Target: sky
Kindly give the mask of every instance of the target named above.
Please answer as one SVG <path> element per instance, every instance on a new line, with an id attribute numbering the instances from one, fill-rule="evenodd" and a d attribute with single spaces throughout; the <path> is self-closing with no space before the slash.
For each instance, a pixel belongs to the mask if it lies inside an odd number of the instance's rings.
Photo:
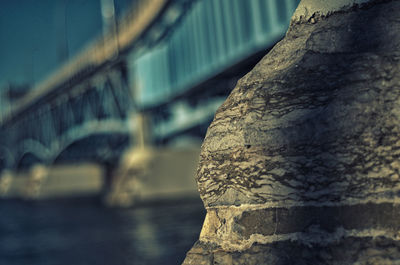
<path id="1" fill-rule="evenodd" d="M 28 85 L 33 86 L 48 76 L 69 58 L 78 52 L 87 44 L 102 33 L 102 21 L 100 0 L 0 0 L 0 90 L 8 83 L 16 85 Z M 116 15 L 121 15 L 132 0 L 115 0 Z"/>

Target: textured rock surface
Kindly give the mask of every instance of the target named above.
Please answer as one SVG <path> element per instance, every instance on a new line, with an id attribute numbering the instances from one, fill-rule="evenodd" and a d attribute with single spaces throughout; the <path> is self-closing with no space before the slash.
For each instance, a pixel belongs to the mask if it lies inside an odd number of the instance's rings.
<path id="1" fill-rule="evenodd" d="M 294 19 L 286 36 L 251 72 L 241 79 L 229 97 L 217 112 L 204 141 L 197 174 L 197 180 L 201 196 L 208 211 L 199 240 L 188 254 L 183 264 L 400 264 L 400 57 L 400 1 L 376 1 L 363 6 L 356 6 L 321 16 L 314 14 L 305 19 Z"/>

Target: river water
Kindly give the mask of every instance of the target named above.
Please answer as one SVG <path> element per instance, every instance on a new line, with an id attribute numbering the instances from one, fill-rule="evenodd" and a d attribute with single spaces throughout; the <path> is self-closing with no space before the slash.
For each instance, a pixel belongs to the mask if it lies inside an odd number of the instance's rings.
<path id="1" fill-rule="evenodd" d="M 181 264 L 187 252 L 198 238 L 205 213 L 201 200 L 171 201 L 148 204 L 127 209 L 105 208 L 97 198 L 81 198 L 79 199 L 63 199 L 31 202 L 14 200 L 0 200 L 0 265 L 100 265 Z"/>

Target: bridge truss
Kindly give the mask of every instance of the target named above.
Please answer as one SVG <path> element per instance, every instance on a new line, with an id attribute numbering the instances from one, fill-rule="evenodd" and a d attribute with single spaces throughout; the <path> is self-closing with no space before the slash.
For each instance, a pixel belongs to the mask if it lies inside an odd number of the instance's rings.
<path id="1" fill-rule="evenodd" d="M 199 133 L 193 132 L 193 128 L 200 127 L 196 130 L 204 133 L 215 112 L 239 77 L 251 68 L 258 59 L 284 35 L 298 0 L 139 0 L 117 25 L 117 29 L 95 41 L 68 63 L 36 87 L 4 116 L 0 125 L 0 168 L 17 169 L 30 164 L 23 161 L 30 156 L 48 165 L 58 159 L 62 152 L 78 141 L 98 135 L 125 135 L 134 135 L 139 128 L 131 120 L 132 115 L 147 113 L 150 117 L 152 141 L 165 144 L 173 137 L 188 132 L 200 137 Z M 103 151 L 108 147 L 93 140 L 86 152 L 88 159 L 99 159 L 99 155 L 107 157 Z"/>

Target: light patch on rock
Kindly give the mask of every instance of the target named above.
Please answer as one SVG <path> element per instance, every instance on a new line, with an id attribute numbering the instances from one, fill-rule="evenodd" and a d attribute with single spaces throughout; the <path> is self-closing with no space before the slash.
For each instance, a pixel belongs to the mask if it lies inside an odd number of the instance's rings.
<path id="1" fill-rule="evenodd" d="M 353 6 L 357 4 L 363 4 L 373 1 L 371 0 L 302 0 L 298 6 L 293 16 L 292 17 L 292 21 L 296 22 L 297 21 L 305 20 L 309 20 L 316 15 L 325 16 L 338 11 L 344 11 L 349 9 Z"/>

